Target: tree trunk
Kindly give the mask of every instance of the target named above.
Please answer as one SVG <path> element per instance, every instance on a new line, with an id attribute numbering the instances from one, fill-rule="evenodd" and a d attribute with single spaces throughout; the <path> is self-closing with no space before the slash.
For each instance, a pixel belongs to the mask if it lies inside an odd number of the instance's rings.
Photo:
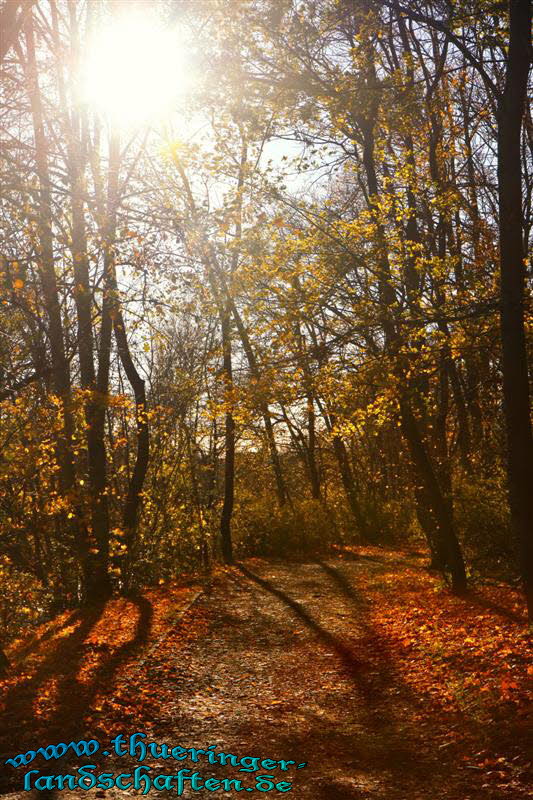
<path id="1" fill-rule="evenodd" d="M 288 494 L 284 479 L 269 409 L 268 401 L 261 400 L 260 405 L 271 462 L 275 478 L 278 503 L 280 508 L 284 506 L 288 499 Z M 252 378 L 258 381 L 260 377 L 260 368 L 247 331 L 237 307 L 233 299 L 221 270 L 217 270 L 217 277 L 222 289 L 223 295 L 231 311 L 249 366 Z"/>
<path id="2" fill-rule="evenodd" d="M 9 667 L 10 663 L 3 649 L 0 647 L 0 678 L 2 678 L 6 673 Z"/>
<path id="3" fill-rule="evenodd" d="M 123 512 L 124 543 L 127 548 L 124 564 L 123 572 L 124 590 L 128 590 L 130 586 L 132 562 L 134 558 L 139 510 L 141 503 L 142 492 L 149 464 L 149 429 L 145 383 L 139 374 L 132 359 L 126 334 L 123 316 L 118 298 L 113 314 L 114 320 L 114 329 L 119 357 L 134 394 L 137 435 L 137 448 L 134 468 L 129 481 L 128 491 Z"/>
<path id="4" fill-rule="evenodd" d="M 498 173 L 500 250 L 502 363 L 504 407 L 507 435 L 509 496 L 513 529 L 520 548 L 522 576 L 530 620 L 533 619 L 533 439 L 531 425 L 527 357 L 524 321 L 525 256 L 522 237 L 522 197 L 520 140 L 527 93 L 527 81 L 531 55 L 531 5 L 529 0 L 513 0 L 509 3 L 510 19 L 510 37 L 505 87 L 500 99 L 498 111 Z"/>
<path id="5" fill-rule="evenodd" d="M 262 407 L 262 411 L 266 437 L 273 471 L 275 477 L 278 505 L 281 509 L 287 503 L 288 497 L 287 490 L 284 479 L 273 427 L 268 404 L 266 404 Z"/>
<path id="6" fill-rule="evenodd" d="M 467 583 L 465 566 L 455 527 L 451 505 L 445 496 L 438 480 L 436 470 L 420 431 L 418 422 L 413 413 L 407 391 L 412 381 L 406 377 L 404 365 L 400 352 L 402 341 L 393 316 L 396 300 L 388 258 L 385 233 L 379 219 L 379 210 L 375 204 L 378 194 L 378 185 L 374 156 L 373 118 L 359 120 L 363 136 L 363 158 L 370 198 L 369 207 L 376 214 L 377 232 L 381 243 L 378 285 L 383 312 L 383 327 L 387 349 L 398 384 L 401 429 L 407 443 L 412 460 L 429 501 L 436 520 L 438 529 L 435 534 L 442 543 L 442 548 L 446 553 L 446 565 L 450 570 L 453 591 L 457 593 L 465 592 Z M 368 84 L 375 93 L 376 89 L 375 83 L 376 79 L 374 65 L 370 61 Z"/>
<path id="7" fill-rule="evenodd" d="M 231 530 L 231 523 L 234 501 L 235 447 L 235 425 L 232 410 L 233 399 L 232 394 L 233 387 L 230 308 L 226 305 L 221 321 L 222 335 L 224 392 L 225 414 L 225 451 L 224 474 L 224 495 L 220 526 L 222 553 L 225 564 L 230 564 L 234 563 Z"/>
<path id="8" fill-rule="evenodd" d="M 61 100 L 65 113 L 68 173 L 70 182 L 71 210 L 72 218 L 71 245 L 74 279 L 73 292 L 78 322 L 77 339 L 81 386 L 87 393 L 84 405 L 86 428 L 88 485 L 91 504 L 91 533 L 97 543 L 109 541 L 109 515 L 107 485 L 107 458 L 103 426 L 94 425 L 102 401 L 96 393 L 96 376 L 94 362 L 94 345 L 92 293 L 90 284 L 85 209 L 87 151 L 86 120 L 83 111 L 79 112 L 75 109 L 68 115 L 68 103 L 62 71 L 58 68 L 58 79 Z M 69 8 L 74 60 L 79 63 L 79 42 L 76 9 L 71 4 Z M 102 592 L 109 593 L 110 587 L 109 581 L 104 575 L 96 582 L 89 577 L 88 582 L 95 585 L 93 589 L 85 588 L 86 593 L 96 600 Z M 56 4 L 51 3 L 52 24 L 56 43 L 59 53 L 60 41 L 59 26 Z M 107 572 L 107 563 L 96 553 L 100 572 Z"/>
<path id="9" fill-rule="evenodd" d="M 314 405 L 314 399 L 313 394 L 309 392 L 306 397 L 306 404 L 308 428 L 307 462 L 311 488 L 311 495 L 313 499 L 320 499 L 321 495 L 320 476 L 316 456 L 316 423 Z"/>
<path id="10" fill-rule="evenodd" d="M 72 443 L 75 429 L 72 407 L 72 396 L 70 368 L 65 350 L 63 326 L 54 259 L 52 220 L 52 207 L 47 145 L 44 126 L 41 96 L 38 79 L 32 14 L 28 13 L 24 26 L 27 52 L 26 69 L 34 132 L 37 175 L 39 180 L 39 241 L 40 247 L 38 267 L 49 326 L 49 335 L 52 370 L 52 389 L 61 402 L 62 420 L 62 429 L 57 446 L 59 469 L 60 492 L 73 504 L 74 518 L 64 520 L 65 527 L 69 529 L 74 539 L 77 557 L 86 583 L 105 583 L 106 571 L 92 556 L 89 537 L 77 497 L 76 476 Z"/>
<path id="11" fill-rule="evenodd" d="M 400 402 L 401 428 L 409 447 L 410 454 L 427 496 L 433 513 L 437 522 L 437 527 L 435 539 L 437 543 L 436 549 L 440 553 L 445 554 L 446 564 L 451 574 L 453 592 L 462 593 L 467 589 L 466 573 L 461 549 L 456 534 L 450 504 L 444 495 L 440 486 L 431 460 L 420 435 L 417 423 L 407 402 L 401 397 Z"/>
<path id="12" fill-rule="evenodd" d="M 372 536 L 360 506 L 356 491 L 354 478 L 344 443 L 340 436 L 334 435 L 332 439 L 333 447 L 339 468 L 344 489 L 350 510 L 352 514 L 358 532 L 362 542 L 367 543 L 374 543 L 376 538 Z"/>

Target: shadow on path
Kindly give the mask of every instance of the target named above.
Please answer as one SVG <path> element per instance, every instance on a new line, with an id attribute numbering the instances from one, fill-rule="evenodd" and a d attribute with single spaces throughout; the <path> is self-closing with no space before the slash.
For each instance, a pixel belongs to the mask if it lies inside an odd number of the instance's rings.
<path id="1" fill-rule="evenodd" d="M 278 729 L 276 738 L 278 746 L 295 758 L 316 763 L 323 776 L 317 776 L 312 792 L 316 800 L 345 800 L 366 797 L 413 798 L 412 790 L 424 789 L 425 797 L 448 797 L 455 783 L 464 785 L 464 777 L 460 776 L 451 750 L 445 754 L 436 747 L 433 735 L 438 738 L 439 721 L 433 719 L 434 734 L 428 739 L 428 730 L 420 722 L 433 716 L 422 696 L 405 683 L 397 671 L 379 634 L 368 617 L 368 603 L 341 570 L 327 563 L 314 562 L 338 590 L 329 597 L 326 591 L 309 597 L 326 597 L 326 603 L 319 607 L 339 632 L 333 633 L 313 617 L 304 606 L 276 585 L 239 564 L 238 568 L 244 576 L 283 603 L 332 651 L 339 656 L 356 691 L 352 692 L 339 671 L 340 680 L 329 689 L 331 678 L 322 683 L 323 660 L 317 653 L 308 699 L 298 713 L 305 715 L 305 723 Z M 312 644 L 300 652 L 302 676 L 306 674 L 306 665 L 313 656 Z M 287 573 L 288 585 L 296 590 L 302 587 L 302 580 L 295 580 Z M 341 615 L 337 602 L 346 609 L 346 598 L 353 608 L 353 614 Z M 252 732 L 245 727 L 241 733 L 248 738 Z M 308 576 L 301 576 L 304 586 L 310 582 Z M 283 584 L 286 578 L 282 572 L 280 579 Z M 473 784 L 477 776 L 468 776 Z"/>
<path id="2" fill-rule="evenodd" d="M 338 654 L 349 671 L 353 676 L 360 670 L 360 663 L 353 651 L 313 619 L 303 606 L 297 601 L 291 598 L 279 589 L 274 586 L 270 581 L 260 577 L 246 568 L 243 564 L 238 564 L 238 569 L 248 578 L 276 597 L 293 611 L 313 632 L 317 634 L 322 641 Z"/>
<path id="3" fill-rule="evenodd" d="M 0 729 L 4 732 L 0 740 L 0 750 L 2 763 L 9 756 L 53 742 L 67 742 L 91 735 L 84 733 L 83 725 L 96 695 L 110 686 L 113 678 L 121 666 L 132 661 L 147 642 L 150 634 L 153 614 L 152 604 L 144 597 L 136 596 L 127 598 L 136 608 L 138 617 L 133 638 L 123 644 L 110 656 L 102 655 L 102 661 L 88 681 L 79 678 L 84 658 L 91 646 L 87 640 L 104 613 L 105 603 L 81 609 L 69 617 L 64 625 L 70 625 L 80 619 L 80 623 L 68 637 L 59 640 L 32 676 L 14 685 L 7 693 L 4 710 L 0 718 Z M 37 719 L 35 707 L 49 681 L 55 682 L 55 695 L 53 711 L 47 719 Z M 11 791 L 15 783 L 19 789 L 23 769 L 4 768 L 0 780 L 0 792 Z M 67 766 L 68 762 L 61 759 L 61 767 Z M 45 800 L 45 792 L 40 792 L 38 796 Z M 46 797 L 52 796 L 47 792 Z"/>

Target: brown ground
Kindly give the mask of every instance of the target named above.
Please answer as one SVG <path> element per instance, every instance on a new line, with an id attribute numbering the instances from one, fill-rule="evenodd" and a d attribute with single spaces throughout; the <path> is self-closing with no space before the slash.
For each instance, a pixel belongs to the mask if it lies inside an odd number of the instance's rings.
<path id="1" fill-rule="evenodd" d="M 426 580 L 420 561 L 400 554 L 393 558 L 378 555 L 329 558 L 323 562 L 285 564 L 255 561 L 220 573 L 190 607 L 184 617 L 123 670 L 122 682 L 102 697 L 85 718 L 84 729 L 71 725 L 77 739 L 85 733 L 102 741 L 117 732 L 146 731 L 149 740 L 187 747 L 216 746 L 227 753 L 308 763 L 304 768 L 274 773 L 276 781 L 293 781 L 290 797 L 309 800 L 511 800 L 527 796 L 525 724 L 523 710 L 506 698 L 483 709 L 449 697 L 453 680 L 442 686 L 442 698 L 432 682 L 425 686 L 425 676 L 433 670 L 431 652 L 417 653 L 417 628 L 406 628 L 406 658 L 396 660 L 390 641 L 375 620 L 391 606 L 390 574 L 409 567 Z M 241 778 L 245 787 L 254 785 L 253 775 L 228 766 L 205 769 L 201 762 L 197 768 L 204 777 Z M 105 770 L 128 771 L 133 763 L 126 757 L 112 765 L 106 760 Z M 176 761 L 146 761 L 164 773 L 176 771 Z M 439 653 L 435 668 L 439 677 L 453 655 Z M 30 766 L 50 775 L 55 769 L 36 762 Z M 188 798 L 212 796 L 205 791 L 184 793 Z M 70 741 L 64 735 L 56 739 L 51 731 L 45 742 Z M 237 797 L 240 793 L 219 791 L 214 797 Z M 488 613 L 477 610 L 473 613 L 486 622 Z M 400 602 L 396 610 L 398 619 L 406 610 Z M 421 658 L 427 659 L 427 666 L 417 674 Z M 454 675 L 461 674 L 461 662 L 454 664 Z M 464 670 L 470 670 L 466 644 Z M 435 605 L 441 599 L 432 589 Z M 521 711 L 511 721 L 513 708 Z M 93 797 L 93 791 L 75 794 Z"/>

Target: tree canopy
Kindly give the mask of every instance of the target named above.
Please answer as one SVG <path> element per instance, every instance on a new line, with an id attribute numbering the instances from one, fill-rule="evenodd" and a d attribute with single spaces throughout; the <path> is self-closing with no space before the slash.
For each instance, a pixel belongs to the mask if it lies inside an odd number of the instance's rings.
<path id="1" fill-rule="evenodd" d="M 171 86 L 172 106 L 152 112 L 140 85 L 104 79 L 105 109 L 83 91 L 97 31 L 111 29 L 118 69 L 129 51 L 117 39 L 132 5 L 114 0 L 4 0 L 0 13 L 7 32 L 2 45 L 0 412 L 0 612 L 5 635 L 67 607 L 155 583 L 169 576 L 252 554 L 295 555 L 351 543 L 424 543 L 435 568 L 458 594 L 478 578 L 520 579 L 533 614 L 533 444 L 531 430 L 531 238 L 533 219 L 533 128 L 528 93 L 531 9 L 527 0 L 401 3 L 394 0 L 168 0 L 134 5 L 183 52 L 177 72 L 152 71 L 158 40 L 133 54 L 149 77 L 148 94 Z"/>

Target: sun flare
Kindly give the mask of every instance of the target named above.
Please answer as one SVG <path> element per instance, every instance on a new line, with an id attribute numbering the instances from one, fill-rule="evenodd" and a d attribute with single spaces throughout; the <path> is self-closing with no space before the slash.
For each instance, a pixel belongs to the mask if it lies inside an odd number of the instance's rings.
<path id="1" fill-rule="evenodd" d="M 92 36 L 84 63 L 83 88 L 83 99 L 94 109 L 105 116 L 115 125 L 128 127 L 151 123 L 168 116 L 191 87 L 194 71 L 189 57 L 184 37 L 177 28 L 164 29 L 156 18 L 148 14 L 130 14 L 114 21 L 98 31 Z"/>

